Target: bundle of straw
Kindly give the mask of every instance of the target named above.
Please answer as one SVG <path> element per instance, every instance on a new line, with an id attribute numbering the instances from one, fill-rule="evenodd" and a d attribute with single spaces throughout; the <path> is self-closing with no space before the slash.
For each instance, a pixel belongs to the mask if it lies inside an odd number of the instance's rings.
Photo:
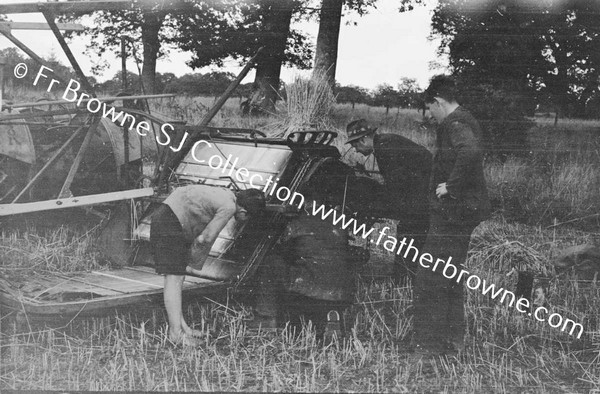
<path id="1" fill-rule="evenodd" d="M 310 79 L 295 76 L 293 82 L 285 86 L 286 98 L 284 102 L 284 106 L 281 111 L 281 120 L 277 122 L 273 126 L 274 131 L 270 134 L 275 137 L 284 137 L 293 132 L 302 130 L 315 129 L 326 130 L 330 124 L 330 114 L 335 102 L 335 97 L 328 83 L 324 72 L 319 72 L 315 71 Z"/>

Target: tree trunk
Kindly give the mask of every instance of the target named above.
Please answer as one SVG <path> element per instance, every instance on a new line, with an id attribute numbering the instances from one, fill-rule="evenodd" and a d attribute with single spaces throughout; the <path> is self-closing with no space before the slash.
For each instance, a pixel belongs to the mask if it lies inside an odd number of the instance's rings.
<path id="1" fill-rule="evenodd" d="M 338 51 L 338 45 L 342 11 L 344 0 L 322 0 L 320 15 L 319 29 L 318 34 L 314 70 L 317 71 L 325 72 L 329 84 L 333 88 L 335 81 L 336 67 Z"/>
<path id="2" fill-rule="evenodd" d="M 274 113 L 275 103 L 278 97 L 278 93 L 280 85 L 280 77 L 281 69 L 285 56 L 285 51 L 290 28 L 291 19 L 296 0 L 262 0 L 265 32 L 262 41 L 265 48 L 256 60 L 256 70 L 255 83 L 262 93 L 263 98 L 261 104 L 261 108 L 265 111 Z"/>
<path id="3" fill-rule="evenodd" d="M 143 14 L 144 23 L 142 25 L 143 62 L 142 73 L 143 93 L 148 94 L 152 94 L 156 93 L 156 66 L 158 53 L 160 49 L 159 32 L 165 16 L 165 13 L 147 12 Z"/>
<path id="4" fill-rule="evenodd" d="M 567 110 L 569 86 L 569 82 L 567 70 L 569 60 L 567 54 L 558 45 L 552 53 L 556 60 L 556 67 L 558 72 L 552 81 L 551 92 L 554 96 L 554 100 L 556 108 L 556 119 L 564 118 Z M 555 125 L 558 121 L 556 120 Z"/>

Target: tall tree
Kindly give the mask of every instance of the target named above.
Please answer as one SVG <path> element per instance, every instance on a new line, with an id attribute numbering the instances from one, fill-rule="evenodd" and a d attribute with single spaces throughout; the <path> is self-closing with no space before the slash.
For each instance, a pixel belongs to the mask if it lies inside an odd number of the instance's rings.
<path id="1" fill-rule="evenodd" d="M 319 26 L 315 59 L 314 72 L 324 72 L 331 87 L 335 87 L 335 79 L 337 64 L 339 36 L 340 32 L 341 22 L 344 10 L 355 12 L 362 16 L 368 11 L 369 7 L 374 7 L 376 0 L 321 0 L 321 5 L 319 15 Z"/>
<path id="2" fill-rule="evenodd" d="M 542 53 L 543 45 L 539 34 L 532 34 L 539 28 L 530 13 L 515 12 L 499 0 L 495 0 L 484 4 L 477 4 L 471 0 L 463 2 L 459 0 L 441 0 L 434 12 L 432 23 L 433 30 L 443 39 L 440 51 L 448 54 L 450 66 L 458 80 L 462 91 L 461 104 L 466 105 L 480 121 L 486 134 L 487 147 L 504 159 L 510 154 L 527 151 L 526 130 L 532 126 L 525 117 L 528 108 L 534 100 L 535 87 L 529 83 L 529 76 L 544 74 L 547 65 Z"/>
<path id="3" fill-rule="evenodd" d="M 98 72 L 105 68 L 107 64 L 102 55 L 108 51 L 114 53 L 117 57 L 121 57 L 121 38 L 125 37 L 127 41 L 127 56 L 136 56 L 136 60 L 142 60 L 142 75 L 145 92 L 155 92 L 155 75 L 157 58 L 167 52 L 166 48 L 160 45 L 172 35 L 172 26 L 164 22 L 174 20 L 168 16 L 182 11 L 182 7 L 187 13 L 192 12 L 194 7 L 192 2 L 185 2 L 181 0 L 169 0 L 165 1 L 149 0 L 145 3 L 153 2 L 154 8 L 134 8 L 124 11 L 98 11 L 91 14 L 93 27 L 87 29 L 83 34 L 87 35 L 90 39 L 85 49 L 97 60 L 93 68 L 93 72 Z M 60 20 L 79 20 L 87 14 L 79 13 L 61 17 Z M 176 11 L 168 11 L 175 8 L 180 8 Z M 138 53 L 142 55 L 141 59 L 137 58 Z"/>
<path id="4" fill-rule="evenodd" d="M 527 3 L 515 0 L 492 0 L 484 3 L 473 0 L 439 0 L 432 19 L 432 27 L 441 40 L 440 52 L 448 54 L 452 71 L 463 84 L 463 103 L 470 105 L 490 133 L 488 140 L 492 148 L 503 157 L 515 152 L 526 151 L 526 131 L 531 125 L 524 116 L 531 115 L 535 107 L 535 97 L 550 95 L 563 111 L 577 98 L 598 67 L 597 61 L 590 53 L 598 52 L 598 30 L 591 24 L 583 22 L 591 18 L 597 21 L 598 13 L 590 9 L 596 3 L 589 1 Z"/>
<path id="5" fill-rule="evenodd" d="M 259 47 L 265 47 L 256 61 L 256 73 L 254 87 L 252 91 L 253 104 L 259 104 L 266 112 L 273 112 L 280 85 L 281 65 L 292 65 L 302 69 L 308 68 L 312 57 L 312 47 L 306 36 L 301 32 L 291 28 L 291 22 L 299 18 L 306 12 L 304 0 L 237 0 L 234 7 L 229 7 L 230 14 L 229 21 L 231 28 L 224 30 L 222 26 L 218 26 L 209 34 L 198 35 L 195 23 L 182 23 L 181 35 L 189 44 L 183 44 L 182 48 L 191 51 L 194 57 L 189 65 L 195 68 L 205 65 L 205 59 L 215 59 L 214 63 L 221 64 L 214 52 L 222 52 L 222 48 L 226 48 L 229 56 L 238 59 L 245 59 L 255 54 Z M 200 48 L 194 46 L 196 37 L 200 40 L 210 39 L 213 45 L 204 45 Z"/>
<path id="6" fill-rule="evenodd" d="M 338 47 L 339 36 L 344 0 L 322 0 L 319 21 L 319 29 L 317 39 L 317 43 L 314 70 L 320 72 L 324 72 L 328 82 L 332 88 L 335 84 L 335 79 L 337 63 Z"/>
<path id="7" fill-rule="evenodd" d="M 569 97 L 576 99 L 577 91 L 593 78 L 599 66 L 597 53 L 600 48 L 600 32 L 596 26 L 600 21 L 597 2 L 586 0 L 568 2 L 526 3 L 515 0 L 496 0 L 483 3 L 473 0 L 440 0 L 432 20 L 434 31 L 442 40 L 440 51 L 448 54 L 453 72 L 469 77 L 475 83 L 484 82 L 505 89 L 510 88 L 524 97 L 546 91 L 555 96 L 564 111 L 569 103 Z"/>
<path id="8" fill-rule="evenodd" d="M 156 93 L 156 66 L 158 55 L 160 51 L 160 44 L 159 33 L 165 18 L 168 12 L 162 11 L 156 11 L 152 12 L 142 12 L 141 35 L 143 50 L 142 81 L 146 91 L 143 93 Z"/>
<path id="9" fill-rule="evenodd" d="M 95 59 L 102 59 L 102 54 L 109 51 L 121 58 L 121 36 L 127 36 L 127 56 L 133 56 L 142 61 L 142 74 L 145 92 L 156 92 L 156 67 L 157 59 L 165 55 L 173 48 L 179 48 L 193 53 L 191 67 L 200 67 L 215 63 L 219 65 L 226 56 L 241 54 L 240 46 L 246 41 L 235 39 L 240 37 L 242 7 L 253 1 L 249 0 L 145 0 L 145 7 L 150 1 L 157 5 L 152 8 L 135 8 L 125 11 L 99 11 L 92 14 L 93 27 L 84 32 L 91 38 L 87 47 L 88 52 L 95 55 Z M 93 70 L 100 71 L 107 63 L 98 63 Z M 251 25 L 255 30 L 259 26 Z M 82 14 L 75 17 L 81 18 Z"/>
<path id="10" fill-rule="evenodd" d="M 270 112 L 274 112 L 276 102 L 278 98 L 278 93 L 280 85 L 280 80 L 281 68 L 286 59 L 285 55 L 293 13 L 301 3 L 296 0 L 258 0 L 259 10 L 263 31 L 257 41 L 265 48 L 256 60 L 256 71 L 254 85 L 261 93 L 262 98 L 260 104 L 263 111 Z"/>
<path id="11" fill-rule="evenodd" d="M 321 4 L 319 12 L 319 26 L 314 68 L 315 72 L 325 72 L 330 86 L 334 89 L 337 64 L 339 36 L 342 18 L 345 13 L 354 12 L 361 16 L 367 13 L 370 8 L 375 7 L 377 0 L 321 0 Z M 423 4 L 424 0 L 399 0 L 399 12 L 405 12 L 414 9 L 413 4 Z"/>
<path id="12" fill-rule="evenodd" d="M 93 14 L 94 28 L 86 32 L 90 37 L 89 52 L 100 55 L 108 50 L 120 58 L 120 39 L 123 34 L 129 37 L 128 56 L 143 53 L 143 68 L 144 84 L 147 92 L 156 91 L 157 83 L 155 77 L 157 59 L 167 54 L 170 49 L 177 48 L 192 53 L 192 58 L 187 64 L 194 69 L 213 64 L 222 65 L 225 58 L 246 59 L 253 55 L 259 47 L 264 46 L 263 54 L 257 61 L 256 83 L 264 92 L 271 110 L 277 97 L 281 64 L 286 63 L 307 69 L 312 54 L 311 47 L 306 37 L 298 31 L 289 29 L 293 15 L 303 12 L 301 0 L 143 0 L 156 3 L 156 7 L 150 10 L 133 9 L 126 11 L 97 12 Z M 99 64 L 95 69 L 100 70 L 104 64 Z"/>

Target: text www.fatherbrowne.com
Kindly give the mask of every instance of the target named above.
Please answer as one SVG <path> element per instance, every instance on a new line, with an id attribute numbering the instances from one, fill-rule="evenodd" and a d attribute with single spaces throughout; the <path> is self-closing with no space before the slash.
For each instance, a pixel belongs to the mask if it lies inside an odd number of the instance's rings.
<path id="1" fill-rule="evenodd" d="M 570 319 L 566 319 L 557 313 L 550 314 L 546 320 L 545 316 L 550 311 L 541 305 L 530 313 L 530 300 L 522 297 L 517 300 L 514 292 L 501 288 L 496 288 L 495 284 L 490 283 L 476 275 L 451 263 L 452 257 L 448 257 L 447 261 L 438 258 L 434 263 L 434 257 L 428 253 L 421 253 L 413 244 L 414 240 L 405 237 L 400 240 L 386 233 L 390 227 L 382 227 L 375 243 L 378 247 L 385 236 L 387 238 L 383 244 L 384 249 L 399 255 L 404 251 L 403 256 L 406 260 L 412 253 L 412 262 L 418 261 L 420 266 L 442 274 L 447 280 L 455 280 L 458 284 L 462 280 L 470 290 L 480 290 L 483 295 L 489 295 L 494 300 L 499 297 L 500 304 L 508 300 L 508 306 L 514 306 L 519 313 L 526 313 L 539 321 L 546 322 L 550 327 L 559 328 L 564 331 L 570 328 L 569 334 L 573 335 L 578 329 L 577 338 L 580 338 L 584 330 L 582 325 Z M 354 235 L 360 235 L 364 240 L 376 230 L 371 227 L 367 232 L 365 223 L 359 226 L 354 218 L 347 219 L 345 215 L 332 208 L 328 209 L 323 205 L 317 206 L 317 202 L 313 201 L 312 216 L 320 215 L 323 220 L 331 217 L 332 223 L 346 229 L 350 228 Z"/>
<path id="2" fill-rule="evenodd" d="M 569 334 L 573 336 L 577 329 L 577 339 L 585 332 L 582 325 L 557 313 L 552 313 L 546 319 L 549 310 L 541 305 L 530 313 L 530 300 L 522 297 L 518 299 L 514 293 L 503 288 L 499 288 L 465 269 L 458 267 L 451 263 L 452 257 L 448 257 L 447 262 L 439 258 L 434 261 L 434 256 L 428 253 L 422 253 L 413 245 L 414 239 L 405 237 L 400 240 L 388 234 L 390 227 L 383 227 L 379 232 L 375 245 L 381 245 L 388 251 L 407 258 L 412 255 L 412 262 L 418 262 L 421 267 L 440 273 L 449 280 L 463 281 L 469 289 L 474 290 L 480 289 L 483 295 L 489 295 L 494 300 L 499 297 L 500 304 L 508 301 L 509 306 L 514 306 L 518 312 L 525 313 L 539 321 L 546 322 L 553 328 L 560 328 L 562 332 L 570 328 Z M 234 176 L 239 182 L 249 182 L 252 187 L 261 188 L 253 183 L 257 180 L 259 184 L 264 184 L 263 191 L 271 196 L 276 196 L 280 201 L 295 205 L 300 209 L 305 208 L 305 198 L 301 193 L 295 192 L 284 186 L 278 186 L 278 178 L 273 180 L 272 176 L 265 180 L 259 173 L 249 177 L 250 171 L 242 167 L 235 169 L 238 159 L 233 160 L 230 154 L 225 161 L 216 154 L 207 161 L 210 168 L 221 169 L 225 173 L 229 169 L 228 176 Z M 359 236 L 365 240 L 375 232 L 375 228 L 367 228 L 366 224 L 359 224 L 354 217 L 348 217 L 334 208 L 328 208 L 312 200 L 312 210 L 303 209 L 314 216 L 320 216 L 322 220 L 331 220 L 333 224 L 345 230 L 350 230 L 355 236 Z M 192 157 L 199 162 L 205 162 L 196 157 L 192 150 Z M 200 140 L 203 144 L 211 145 L 208 141 Z"/>

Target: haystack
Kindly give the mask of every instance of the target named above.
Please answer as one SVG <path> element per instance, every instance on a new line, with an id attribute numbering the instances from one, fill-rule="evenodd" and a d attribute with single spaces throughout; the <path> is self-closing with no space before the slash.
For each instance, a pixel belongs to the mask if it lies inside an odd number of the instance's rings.
<path id="1" fill-rule="evenodd" d="M 305 130 L 330 130 L 332 126 L 330 119 L 330 115 L 335 103 L 335 97 L 328 83 L 324 73 L 319 72 L 315 72 L 310 79 L 299 76 L 295 77 L 292 83 L 285 85 L 286 96 L 283 102 L 283 106 L 279 110 L 279 120 L 269 126 L 267 132 L 274 137 L 285 137 L 293 132 Z"/>

